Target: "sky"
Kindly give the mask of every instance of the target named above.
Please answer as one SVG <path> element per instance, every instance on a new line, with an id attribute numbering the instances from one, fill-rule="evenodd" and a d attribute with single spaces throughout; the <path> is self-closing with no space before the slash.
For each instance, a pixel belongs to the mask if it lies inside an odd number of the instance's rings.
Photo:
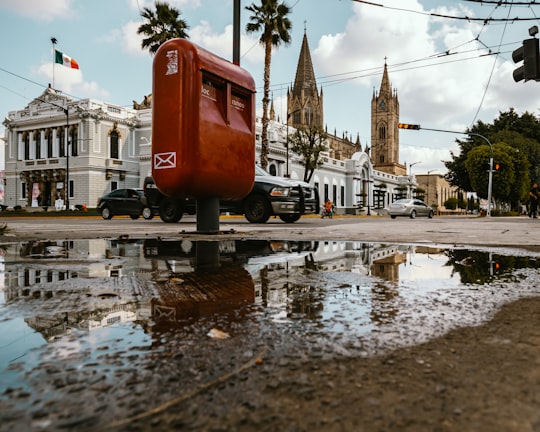
<path id="1" fill-rule="evenodd" d="M 525 111 L 537 115 L 540 84 L 534 81 L 515 83 L 511 74 L 517 66 L 512 60 L 512 53 L 529 35 L 529 28 L 539 24 L 540 4 L 521 6 L 487 1 L 425 0 L 373 0 L 369 2 L 350 0 L 284 0 L 292 9 L 292 41 L 273 50 L 270 79 L 276 114 L 283 120 L 286 116 L 286 94 L 293 82 L 304 31 L 308 38 L 318 85 L 324 95 L 324 122 L 329 132 L 349 136 L 355 141 L 359 135 L 362 147 L 370 146 L 371 124 L 371 100 L 374 92 L 379 90 L 385 61 L 388 67 L 390 81 L 399 98 L 401 122 L 421 124 L 421 131 L 400 130 L 400 162 L 406 164 L 415 174 L 447 172 L 442 161 L 451 159 L 451 151 L 460 152 L 454 141 L 465 138 L 463 134 L 432 131 L 428 129 L 462 132 L 479 121 L 491 124 L 501 113 L 513 108 L 520 114 Z M 150 0 L 0 0 L 0 38 L 3 42 L 0 60 L 0 118 L 4 119 L 9 111 L 21 109 L 42 93 L 49 83 L 73 98 L 90 98 L 128 107 L 152 91 L 152 56 L 141 48 L 141 38 L 135 31 L 143 23 L 140 13 L 143 7 L 154 7 Z M 180 10 L 181 16 L 189 25 L 189 41 L 232 61 L 233 0 L 169 0 L 169 4 Z M 258 0 L 241 0 L 241 66 L 251 73 L 257 85 L 257 114 L 262 115 L 264 54 L 257 35 L 244 32 L 250 14 L 244 7 Z M 52 36 L 57 40 L 56 48 L 78 61 L 79 71 L 53 64 Z M 4 136 L 4 127 L 0 124 L 0 136 Z"/>

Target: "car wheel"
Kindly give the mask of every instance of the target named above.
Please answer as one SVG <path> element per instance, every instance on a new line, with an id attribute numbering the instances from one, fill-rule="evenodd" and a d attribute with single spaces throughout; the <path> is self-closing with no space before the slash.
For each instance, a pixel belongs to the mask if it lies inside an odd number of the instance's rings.
<path id="1" fill-rule="evenodd" d="M 183 210 L 181 205 L 178 200 L 170 198 L 166 198 L 161 201 L 159 208 L 160 217 L 164 222 L 169 223 L 174 223 L 179 222 L 183 214 Z"/>
<path id="2" fill-rule="evenodd" d="M 429 213 L 428 218 L 430 218 L 430 219 L 434 217 L 434 213 L 432 209 Z"/>
<path id="3" fill-rule="evenodd" d="M 113 215 L 109 207 L 106 206 L 102 208 L 101 212 L 102 218 L 106 220 L 110 220 L 113 216 Z"/>
<path id="4" fill-rule="evenodd" d="M 288 223 L 293 223 L 299 220 L 301 216 L 300 214 L 285 214 L 283 215 L 279 215 L 279 217 L 283 222 Z"/>
<path id="5" fill-rule="evenodd" d="M 417 218 L 416 217 L 416 211 L 414 210 L 413 209 L 410 215 L 410 218 L 413 219 Z"/>
<path id="6" fill-rule="evenodd" d="M 244 204 L 244 214 L 247 220 L 252 223 L 265 223 L 269 218 L 271 214 L 271 208 L 269 203 L 263 196 L 259 195 L 250 195 L 246 200 Z"/>
<path id="7" fill-rule="evenodd" d="M 133 220 L 135 220 L 139 219 L 140 215 L 138 214 L 134 215 L 133 213 L 131 216 L 130 214 L 130 218 Z"/>
<path id="8" fill-rule="evenodd" d="M 144 207 L 142 211 L 142 215 L 145 220 L 149 220 L 153 219 L 153 213 L 152 209 L 148 207 Z"/>
<path id="9" fill-rule="evenodd" d="M 391 215 L 392 220 L 393 219 L 396 219 L 397 216 L 395 215 Z"/>

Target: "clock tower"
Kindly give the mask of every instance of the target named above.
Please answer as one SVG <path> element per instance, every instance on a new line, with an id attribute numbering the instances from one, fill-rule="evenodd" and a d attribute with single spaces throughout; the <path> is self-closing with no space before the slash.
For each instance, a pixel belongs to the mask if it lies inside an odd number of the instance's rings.
<path id="1" fill-rule="evenodd" d="M 392 90 L 388 74 L 386 61 L 385 63 L 381 85 L 378 94 L 374 91 L 371 104 L 371 159 L 374 169 L 398 176 L 407 174 L 405 165 L 399 163 L 399 135 L 397 126 L 399 122 L 399 103 L 396 90 Z"/>

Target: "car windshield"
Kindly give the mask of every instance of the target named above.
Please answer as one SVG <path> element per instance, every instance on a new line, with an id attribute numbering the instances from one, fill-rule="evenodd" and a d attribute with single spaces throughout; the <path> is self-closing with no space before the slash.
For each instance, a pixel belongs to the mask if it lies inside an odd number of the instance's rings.
<path id="1" fill-rule="evenodd" d="M 268 173 L 263 169 L 257 165 L 255 167 L 255 175 L 262 176 L 270 176 L 270 174 Z"/>

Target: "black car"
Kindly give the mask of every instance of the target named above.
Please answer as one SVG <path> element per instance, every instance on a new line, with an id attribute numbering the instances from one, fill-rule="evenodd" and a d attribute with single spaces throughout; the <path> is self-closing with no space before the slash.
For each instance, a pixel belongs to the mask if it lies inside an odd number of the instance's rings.
<path id="1" fill-rule="evenodd" d="M 146 219 L 152 219 L 153 213 L 147 203 L 147 199 L 142 189 L 117 189 L 100 198 L 98 202 L 97 209 L 101 214 L 104 219 L 110 219 L 114 216 L 121 215 L 127 215 L 134 219 L 138 219 L 141 215 Z"/>
<path id="2" fill-rule="evenodd" d="M 317 189 L 304 182 L 270 175 L 260 167 L 256 166 L 254 186 L 250 192 L 244 199 L 236 201 L 220 201 L 220 212 L 227 212 L 235 214 L 243 214 L 250 223 L 264 223 L 272 216 L 277 216 L 286 223 L 295 223 L 303 214 L 317 214 L 319 210 L 319 201 Z M 144 179 L 144 189 L 148 202 L 154 213 L 159 215 L 164 222 L 178 222 L 184 214 L 196 214 L 196 201 L 192 199 L 177 198 L 164 196 L 156 187 L 152 176 Z"/>

